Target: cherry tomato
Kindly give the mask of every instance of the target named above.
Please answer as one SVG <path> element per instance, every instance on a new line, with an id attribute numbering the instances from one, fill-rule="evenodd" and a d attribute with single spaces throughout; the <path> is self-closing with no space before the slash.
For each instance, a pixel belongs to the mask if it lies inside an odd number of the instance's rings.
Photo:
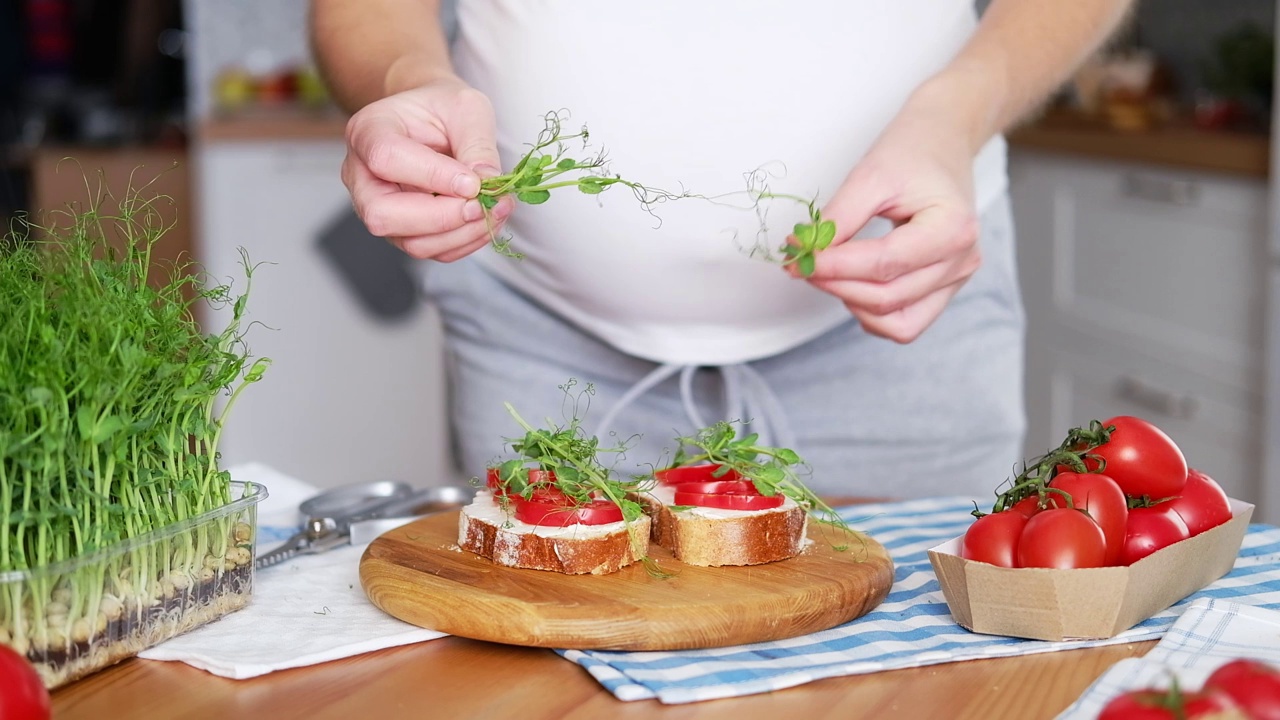
<path id="1" fill-rule="evenodd" d="M 1082 474 L 1068 471 L 1059 473 L 1049 482 L 1049 487 L 1061 490 L 1071 495 L 1073 505 L 1078 510 L 1084 510 L 1102 530 L 1106 540 L 1105 565 L 1118 565 L 1125 542 L 1128 510 L 1126 497 L 1117 483 L 1106 475 L 1094 473 Z M 1068 507 L 1066 499 L 1057 493 L 1049 493 L 1049 500 L 1056 507 Z"/>
<path id="2" fill-rule="evenodd" d="M 713 494 L 690 492 L 684 492 L 677 487 L 674 497 L 674 504 L 679 505 L 685 505 L 734 510 L 756 510 L 776 508 L 784 504 L 784 498 L 781 494 L 772 496 L 766 496 L 758 494 Z"/>
<path id="3" fill-rule="evenodd" d="M 1197 718 L 1215 717 L 1236 710 L 1236 704 L 1227 696 L 1218 692 L 1177 692 L 1150 689 L 1126 692 L 1111 700 L 1099 714 L 1098 720 L 1193 720 Z"/>
<path id="4" fill-rule="evenodd" d="M 1187 466 L 1183 452 L 1161 429 L 1146 421 L 1132 416 L 1118 416 L 1103 422 L 1103 426 L 1115 426 L 1109 441 L 1091 452 L 1106 461 L 1101 471 L 1113 479 L 1126 495 L 1134 497 L 1147 496 L 1153 500 L 1177 496 L 1186 482 Z"/>
<path id="5" fill-rule="evenodd" d="M 1039 507 L 1039 496 L 1032 496 L 1019 501 L 1011 506 L 1008 510 L 1018 513 L 1027 518 L 1029 518 L 1040 512 L 1043 508 Z"/>
<path id="6" fill-rule="evenodd" d="M 0 720 L 47 720 L 52 712 L 49 694 L 37 672 L 21 655 L 6 645 L 0 644 Z"/>
<path id="7" fill-rule="evenodd" d="M 1238 659 L 1229 662 L 1215 670 L 1204 683 L 1205 690 L 1216 690 L 1229 696 L 1252 720 L 1280 720 L 1280 671 L 1265 663 L 1248 659 Z"/>
<path id="8" fill-rule="evenodd" d="M 609 500 L 595 500 L 585 505 L 575 505 L 568 503 L 566 497 L 558 493 L 549 493 L 539 490 L 529 499 L 513 495 L 516 519 L 533 525 L 563 527 L 575 524 L 590 525 L 600 525 L 623 521 L 623 515 L 620 507 Z"/>
<path id="9" fill-rule="evenodd" d="M 1225 492 L 1213 479 L 1194 469 L 1189 469 L 1185 486 L 1179 496 L 1168 503 L 1187 525 L 1190 535 L 1194 536 L 1230 520 L 1232 516 L 1229 499 Z"/>
<path id="10" fill-rule="evenodd" d="M 964 558 L 1010 568 L 1017 567 L 1017 551 L 1019 540 L 1028 520 L 1017 508 L 1020 502 L 1012 508 L 998 513 L 987 514 L 977 519 L 968 529 L 962 539 L 961 554 Z"/>
<path id="11" fill-rule="evenodd" d="M 1052 508 L 1044 510 L 1027 520 L 1017 547 L 1018 566 L 1062 569 L 1100 567 L 1106 562 L 1106 538 L 1100 526 L 1081 511 L 1067 508 Z"/>
<path id="12" fill-rule="evenodd" d="M 691 482 L 735 481 L 742 480 L 741 476 L 734 470 L 717 464 L 699 464 L 670 468 L 658 471 L 654 473 L 656 479 L 663 484 L 679 484 Z"/>
<path id="13" fill-rule="evenodd" d="M 1168 502 L 1149 507 L 1131 508 L 1129 511 L 1124 548 L 1121 554 L 1120 564 L 1129 565 L 1163 548 L 1190 537 L 1190 533 L 1185 523 Z"/>

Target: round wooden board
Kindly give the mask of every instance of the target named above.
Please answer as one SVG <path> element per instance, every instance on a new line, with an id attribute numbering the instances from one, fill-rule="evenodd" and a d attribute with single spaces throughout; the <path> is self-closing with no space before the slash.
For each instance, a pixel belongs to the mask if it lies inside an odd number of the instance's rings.
<path id="1" fill-rule="evenodd" d="M 605 576 L 573 575 L 505 567 L 457 547 L 458 512 L 432 515 L 386 533 L 371 542 L 360 561 L 361 586 L 374 604 L 391 615 L 412 624 L 463 637 L 510 644 L 568 649 L 661 650 L 707 648 L 783 639 L 828 629 L 869 612 L 884 600 L 893 582 L 893 565 L 885 549 L 867 536 L 854 537 L 847 551 L 834 549 L 823 528 L 810 529 L 811 545 L 797 558 L 756 566 L 711 568 L 683 565 L 657 545 L 650 545 L 650 555 L 675 577 L 654 578 L 639 564 Z"/>

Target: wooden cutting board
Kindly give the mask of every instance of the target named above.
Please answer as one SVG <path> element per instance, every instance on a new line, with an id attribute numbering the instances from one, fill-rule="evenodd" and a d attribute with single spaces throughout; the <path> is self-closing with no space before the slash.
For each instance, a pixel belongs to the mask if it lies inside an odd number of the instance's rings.
<path id="1" fill-rule="evenodd" d="M 370 543 L 359 564 L 362 586 L 373 603 L 387 613 L 412 624 L 463 637 L 519 645 L 569 649 L 664 650 L 717 647 L 781 639 L 828 629 L 869 612 L 885 599 L 893 580 L 893 564 L 883 546 L 860 534 L 845 551 L 836 550 L 822 528 L 809 528 L 813 543 L 802 555 L 785 561 L 748 567 L 707 568 L 684 565 L 654 544 L 650 555 L 675 577 L 655 578 L 638 564 L 604 576 L 580 576 L 504 567 L 457 547 L 458 512 L 434 514 L 386 533 Z"/>

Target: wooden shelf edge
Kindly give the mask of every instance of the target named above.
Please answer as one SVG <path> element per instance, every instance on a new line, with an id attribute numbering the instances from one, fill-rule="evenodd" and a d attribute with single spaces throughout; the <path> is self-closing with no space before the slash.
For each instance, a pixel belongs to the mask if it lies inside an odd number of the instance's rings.
<path id="1" fill-rule="evenodd" d="M 347 120 L 345 116 L 334 113 L 311 115 L 299 113 L 285 113 L 277 115 L 259 115 L 223 118 L 217 117 L 207 118 L 197 125 L 198 141 L 295 140 L 340 139 L 344 137 Z"/>
<path id="2" fill-rule="evenodd" d="M 1204 132 L 1185 127 L 1171 127 L 1142 132 L 1120 132 L 1091 127 L 1063 127 L 1032 125 L 1010 132 L 1008 139 L 1012 147 L 1123 161 L 1143 162 L 1184 169 L 1216 172 L 1266 179 L 1270 172 L 1270 137 L 1261 134 Z"/>

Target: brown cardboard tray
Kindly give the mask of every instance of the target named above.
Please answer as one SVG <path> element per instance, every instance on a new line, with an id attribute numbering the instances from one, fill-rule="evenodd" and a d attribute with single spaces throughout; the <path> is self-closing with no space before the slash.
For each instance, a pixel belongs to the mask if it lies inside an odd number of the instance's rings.
<path id="1" fill-rule="evenodd" d="M 1220 578 L 1232 569 L 1255 506 L 1232 498 L 1233 518 L 1227 523 L 1160 550 L 1130 566 L 1080 569 L 1004 568 L 959 557 L 960 538 L 954 538 L 927 551 L 955 621 L 973 632 L 1052 641 L 1106 638 L 1119 634 Z"/>

